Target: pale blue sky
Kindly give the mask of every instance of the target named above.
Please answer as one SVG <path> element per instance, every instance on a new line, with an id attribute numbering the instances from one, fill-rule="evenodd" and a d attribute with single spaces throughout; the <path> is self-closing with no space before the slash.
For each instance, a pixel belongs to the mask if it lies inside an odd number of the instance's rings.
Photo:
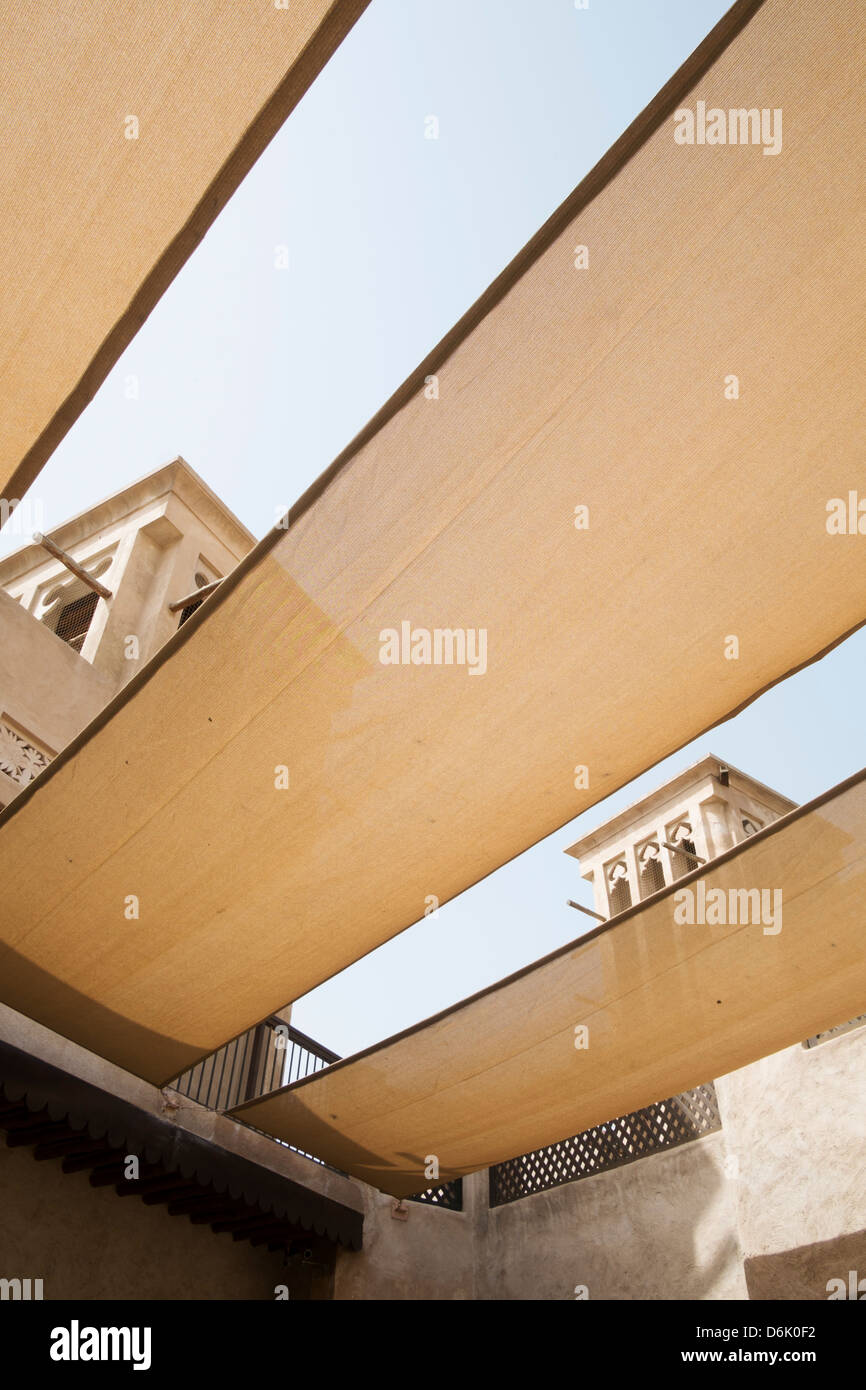
<path id="1" fill-rule="evenodd" d="M 244 183 L 45 469 L 30 495 L 44 507 L 44 530 L 181 453 L 258 537 L 302 493 L 531 236 L 720 18 L 728 6 L 715 0 L 593 0 L 585 12 L 568 0 L 375 0 Z M 296 1025 L 345 1055 L 462 998 L 578 935 L 589 923 L 564 905 L 568 896 L 591 900 L 563 846 L 709 750 L 798 800 L 806 800 L 862 766 L 865 632 L 523 856 L 297 1004 Z M 0 555 L 21 544 L 21 536 L 0 531 Z M 139 379 L 139 400 L 126 399 L 125 382 L 131 373 Z M 439 140 L 423 138 L 428 115 L 439 118 Z M 288 269 L 275 268 L 275 247 L 288 247 Z"/>

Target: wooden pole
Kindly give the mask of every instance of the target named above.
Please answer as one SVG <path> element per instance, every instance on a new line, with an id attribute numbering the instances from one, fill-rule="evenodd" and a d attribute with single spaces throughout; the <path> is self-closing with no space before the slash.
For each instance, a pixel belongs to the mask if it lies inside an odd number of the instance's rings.
<path id="1" fill-rule="evenodd" d="M 66 552 L 56 545 L 52 540 L 38 532 L 33 535 L 33 541 L 48 551 L 51 555 L 62 563 L 72 573 L 86 584 L 101 597 L 107 599 L 113 598 L 112 591 L 95 578 Z"/>
<path id="2" fill-rule="evenodd" d="M 567 905 L 588 915 L 594 918 L 600 922 L 606 922 L 608 919 L 588 908 L 571 900 L 567 900 Z"/>
<path id="3" fill-rule="evenodd" d="M 214 591 L 222 581 L 218 579 L 200 588 L 183 598 L 169 604 L 169 610 L 172 612 L 179 611 L 192 603 L 203 599 Z"/>
<path id="4" fill-rule="evenodd" d="M 674 844 L 663 840 L 664 847 L 671 851 L 691 860 L 695 860 L 696 865 L 706 864 L 708 861 L 704 858 L 698 855 L 693 851 L 685 849 L 682 844 Z"/>

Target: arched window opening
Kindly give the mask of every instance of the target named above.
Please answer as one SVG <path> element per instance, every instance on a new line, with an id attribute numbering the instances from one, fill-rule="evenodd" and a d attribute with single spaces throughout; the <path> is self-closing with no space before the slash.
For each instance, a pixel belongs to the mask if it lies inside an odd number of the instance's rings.
<path id="1" fill-rule="evenodd" d="M 631 893 L 625 861 L 618 861 L 608 868 L 607 877 L 607 886 L 610 914 L 614 916 L 630 907 L 632 903 Z"/>
<path id="2" fill-rule="evenodd" d="M 638 854 L 638 859 L 640 874 L 640 890 L 641 900 L 645 899 L 665 886 L 664 872 L 660 856 L 659 847 L 655 841 L 642 846 Z"/>
<path id="3" fill-rule="evenodd" d="M 204 599 L 194 600 L 185 606 L 181 611 L 178 628 L 182 627 L 183 625 L 201 605 Z M 201 589 L 211 585 L 216 577 L 199 570 L 195 573 L 194 580 L 196 588 Z"/>
<path id="4" fill-rule="evenodd" d="M 699 862 L 696 856 L 696 851 L 691 824 L 685 819 L 674 826 L 669 833 L 669 842 L 677 847 L 677 852 L 672 854 L 672 871 L 675 879 L 682 877 L 698 866 Z"/>

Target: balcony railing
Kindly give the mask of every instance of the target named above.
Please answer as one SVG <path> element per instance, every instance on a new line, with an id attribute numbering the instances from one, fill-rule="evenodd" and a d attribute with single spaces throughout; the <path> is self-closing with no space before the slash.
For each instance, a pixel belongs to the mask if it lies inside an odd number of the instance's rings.
<path id="1" fill-rule="evenodd" d="M 243 1101 L 253 1099 L 308 1076 L 341 1059 L 338 1055 L 276 1016 L 272 1017 L 231 1041 L 169 1084 L 181 1094 L 210 1109 L 227 1110 Z M 462 1180 L 432 1188 L 409 1199 L 451 1210 L 462 1211 Z M 268 1134 L 269 1139 L 326 1167 L 331 1167 L 318 1157 Z M 239 1123 L 248 1123 L 240 1117 L 235 1117 Z"/>
<path id="2" fill-rule="evenodd" d="M 274 1015 L 223 1046 L 170 1083 L 175 1090 L 207 1108 L 226 1110 L 246 1100 L 251 1100 L 318 1071 L 341 1059 L 338 1055 Z M 271 1135 L 266 1135 L 270 1140 L 328 1168 L 323 1160 Z M 263 1133 L 239 1117 L 234 1118 L 259 1133 Z"/>
<path id="3" fill-rule="evenodd" d="M 226 1110 L 244 1101 L 256 1098 L 309 1075 L 340 1059 L 338 1055 L 275 1016 L 271 1016 L 262 1023 L 226 1044 L 171 1083 L 174 1089 L 207 1108 Z"/>

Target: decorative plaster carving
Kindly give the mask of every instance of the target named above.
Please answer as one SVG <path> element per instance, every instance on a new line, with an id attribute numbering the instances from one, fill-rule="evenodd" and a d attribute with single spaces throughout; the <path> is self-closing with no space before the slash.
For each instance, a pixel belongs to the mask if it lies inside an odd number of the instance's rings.
<path id="1" fill-rule="evenodd" d="M 0 719 L 0 770 L 24 787 L 37 776 L 52 760 L 52 756 L 30 738 L 27 734 L 13 726 L 3 715 Z"/>

